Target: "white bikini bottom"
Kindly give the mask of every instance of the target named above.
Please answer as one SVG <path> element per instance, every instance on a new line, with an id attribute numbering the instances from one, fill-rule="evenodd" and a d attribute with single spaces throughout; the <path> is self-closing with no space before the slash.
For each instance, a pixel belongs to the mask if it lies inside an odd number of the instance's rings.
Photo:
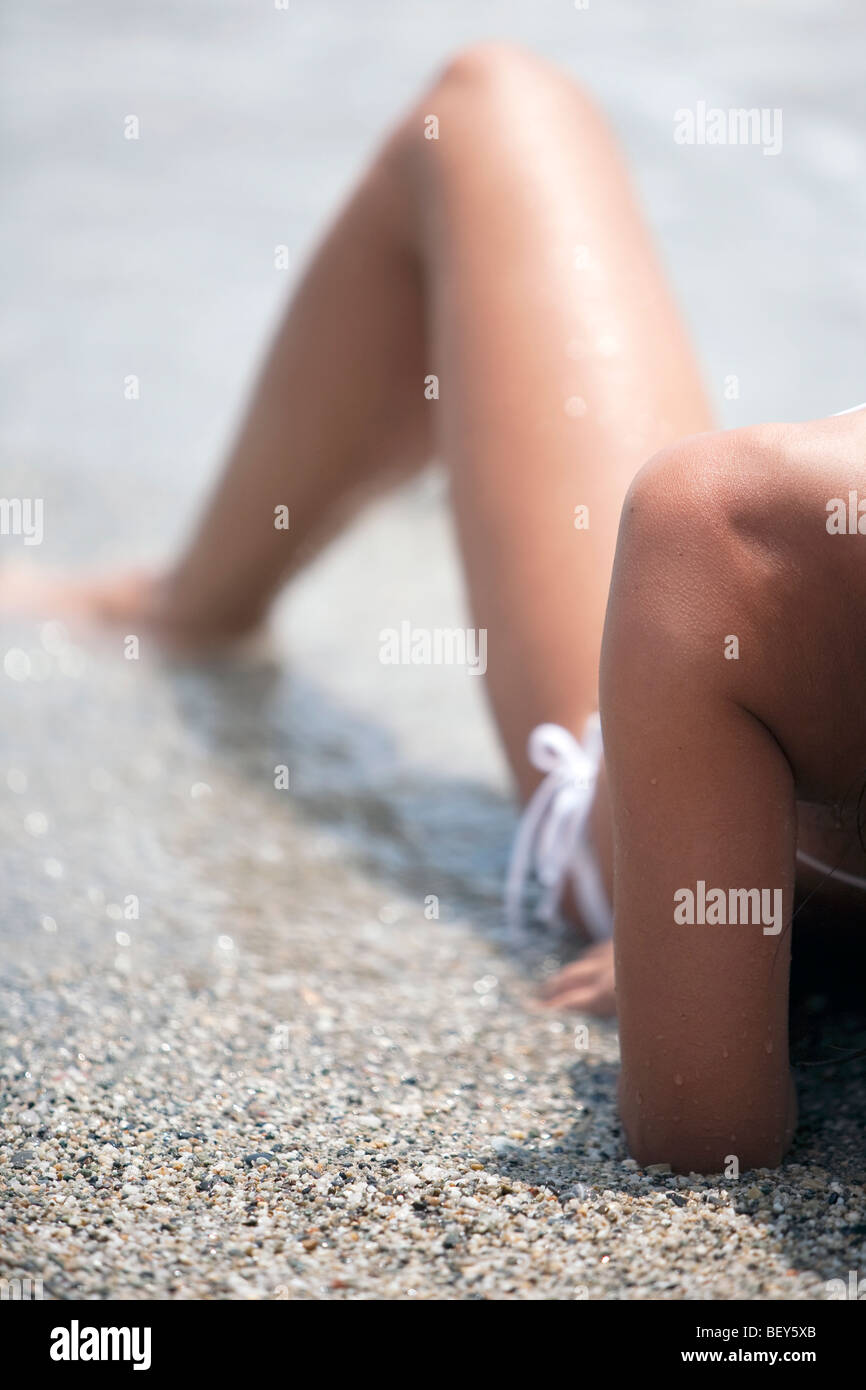
<path id="1" fill-rule="evenodd" d="M 534 792 L 521 817 L 512 852 L 506 886 L 506 914 L 509 927 L 515 932 L 521 917 L 525 885 L 532 872 L 543 891 L 534 915 L 547 923 L 557 916 L 566 888 L 570 885 L 584 925 L 596 941 L 612 936 L 613 914 L 589 834 L 589 820 L 603 754 L 600 720 L 596 713 L 588 720 L 580 743 L 569 731 L 555 724 L 541 724 L 530 734 L 527 754 L 533 766 L 547 774 Z"/>

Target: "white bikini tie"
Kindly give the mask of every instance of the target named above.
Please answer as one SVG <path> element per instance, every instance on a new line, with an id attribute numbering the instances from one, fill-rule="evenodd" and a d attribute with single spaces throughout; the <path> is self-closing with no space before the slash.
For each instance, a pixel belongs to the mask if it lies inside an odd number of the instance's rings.
<path id="1" fill-rule="evenodd" d="M 597 714 L 588 719 L 581 743 L 567 730 L 555 724 L 541 724 L 530 735 L 527 752 L 532 765 L 547 775 L 535 790 L 522 815 L 511 856 L 506 885 L 506 916 L 511 932 L 515 932 L 520 920 L 525 883 L 533 871 L 543 891 L 535 916 L 547 923 L 555 917 L 569 880 L 584 924 L 597 941 L 612 935 L 612 912 L 588 834 L 588 823 L 602 756 L 601 724 Z"/>

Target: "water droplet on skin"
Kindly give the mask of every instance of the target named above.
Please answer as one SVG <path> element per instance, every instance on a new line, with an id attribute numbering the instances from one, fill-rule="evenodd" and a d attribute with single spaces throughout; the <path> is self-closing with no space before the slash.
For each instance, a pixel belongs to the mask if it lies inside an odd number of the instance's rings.
<path id="1" fill-rule="evenodd" d="M 770 1039 L 765 1044 L 765 1050 L 768 1054 L 773 1052 L 773 1043 Z"/>
<path id="2" fill-rule="evenodd" d="M 729 1057 L 729 1051 L 727 1047 L 723 1047 L 722 1051 L 722 1055 L 725 1059 Z"/>
<path id="3" fill-rule="evenodd" d="M 683 1078 L 680 1074 L 676 1074 L 674 1078 L 674 1084 L 678 1086 L 682 1086 L 683 1082 Z"/>

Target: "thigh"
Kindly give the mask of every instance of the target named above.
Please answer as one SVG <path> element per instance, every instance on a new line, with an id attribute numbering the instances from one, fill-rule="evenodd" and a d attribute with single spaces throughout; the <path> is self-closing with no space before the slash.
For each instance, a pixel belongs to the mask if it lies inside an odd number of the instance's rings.
<path id="1" fill-rule="evenodd" d="M 418 110 L 399 154 L 412 187 L 428 292 L 430 371 L 439 375 L 440 393 L 434 414 L 439 449 L 450 469 L 456 520 L 474 619 L 488 630 L 488 675 L 493 704 L 519 784 L 527 790 L 535 777 L 525 758 L 526 735 L 536 723 L 550 719 L 578 731 L 597 703 L 597 666 L 622 497 L 638 467 L 655 450 L 680 436 L 708 428 L 710 419 L 693 354 L 614 139 L 592 101 L 560 71 L 522 51 L 493 44 L 457 57 Z M 424 139 L 423 114 L 438 118 L 438 140 Z"/>

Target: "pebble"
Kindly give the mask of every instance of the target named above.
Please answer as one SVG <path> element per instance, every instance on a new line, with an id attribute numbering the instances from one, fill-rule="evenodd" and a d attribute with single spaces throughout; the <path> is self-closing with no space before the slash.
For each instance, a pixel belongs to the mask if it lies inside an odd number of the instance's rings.
<path id="1" fill-rule="evenodd" d="M 572 1022 L 558 1031 L 526 1005 L 553 947 L 545 934 L 528 932 L 520 955 L 503 948 L 498 896 L 478 893 L 477 857 L 506 845 L 513 821 L 489 799 L 471 814 L 482 819 L 433 853 L 422 815 L 405 848 L 406 783 L 357 772 L 344 745 L 315 749 L 315 794 L 275 809 L 272 769 L 326 713 L 300 704 L 288 679 L 262 704 L 229 700 L 231 740 L 220 746 L 220 692 L 192 682 L 182 704 L 137 662 L 134 676 L 96 655 L 76 684 L 82 707 L 64 712 L 63 777 L 56 778 L 53 741 L 20 750 L 31 788 L 53 787 L 45 833 L 34 838 L 13 810 L 0 803 L 1 882 L 15 885 L 14 909 L 0 914 L 4 960 L 16 962 L 0 976 L 2 1128 L 0 1132 L 0 1235 L 5 1277 L 41 1275 L 48 1296 L 61 1299 L 524 1300 L 623 1299 L 812 1299 L 826 1296 L 825 1281 L 863 1267 L 862 1063 L 801 1076 L 802 1137 L 779 1172 L 744 1172 L 739 1180 L 672 1174 L 667 1163 L 641 1168 L 626 1150 L 615 1105 L 619 1050 L 614 1026 L 592 1023 L 592 1047 L 576 1052 Z M 125 903 L 138 897 L 122 967 L 104 903 Z M 53 685 L 49 679 L 26 687 L 35 726 L 49 728 Z M 159 769 L 154 782 L 129 772 L 129 748 L 146 744 Z M 442 919 L 429 921 L 413 885 L 422 878 L 443 904 Z M 465 897 L 442 864 L 465 852 Z M 399 928 L 378 920 L 383 900 L 399 906 Z M 66 868 L 61 880 L 41 872 L 46 852 Z M 314 848 L 326 831 L 337 847 L 326 861 Z M 89 779 L 97 765 L 123 795 Z M 58 924 L 54 934 L 34 929 L 47 914 Z M 190 786 L 210 787 L 190 808 Z"/>

